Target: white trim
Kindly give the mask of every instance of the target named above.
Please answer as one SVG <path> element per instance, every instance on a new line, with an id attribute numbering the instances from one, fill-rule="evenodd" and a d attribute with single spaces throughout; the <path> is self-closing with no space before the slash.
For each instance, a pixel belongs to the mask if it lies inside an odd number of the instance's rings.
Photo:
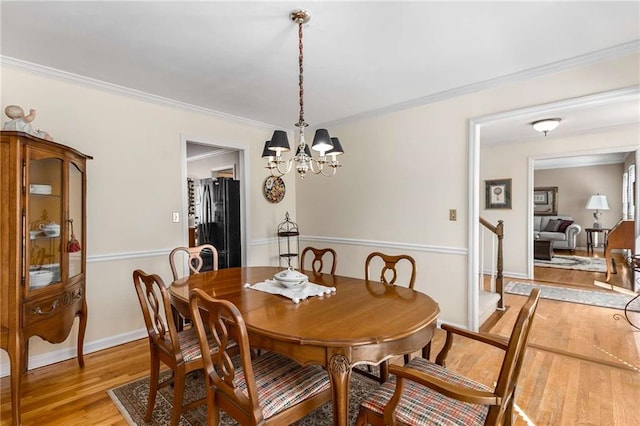
<path id="1" fill-rule="evenodd" d="M 330 237 L 314 236 L 300 236 L 300 240 L 312 242 L 317 242 L 338 244 L 347 245 L 367 246 L 384 248 L 389 249 L 408 250 L 422 252 L 428 252 L 446 254 L 463 255 L 467 255 L 467 249 L 463 248 L 440 246 L 427 245 L 421 244 L 403 243 L 369 240 Z"/>
<path id="2" fill-rule="evenodd" d="M 470 172 L 469 193 L 469 243 L 468 250 L 470 254 L 468 258 L 469 277 L 468 288 L 468 321 L 470 329 L 475 330 L 479 327 L 477 315 L 477 295 L 479 287 L 479 276 L 480 266 L 478 262 L 479 238 L 479 217 L 480 207 L 479 200 L 480 170 L 479 158 L 480 152 L 480 128 L 488 123 L 541 113 L 551 113 L 562 109 L 583 107 L 593 105 L 599 105 L 631 99 L 637 99 L 640 94 L 640 86 L 632 86 L 606 92 L 602 92 L 534 106 L 469 119 L 469 168 Z M 529 215 L 529 221 L 532 222 L 533 212 L 532 198 L 533 190 L 533 161 L 530 157 L 528 168 L 528 189 L 529 193 L 527 208 Z M 528 223 L 527 239 L 528 275 L 533 276 L 533 257 L 531 252 L 533 245 L 533 236 L 532 223 Z M 580 151 L 580 155 L 600 153 L 621 152 L 625 147 L 618 147 L 609 149 L 605 148 L 588 151 Z M 578 155 L 578 152 L 558 153 L 535 156 L 535 158 L 548 158 Z M 640 150 L 635 146 L 630 150 L 636 150 L 636 158 L 640 158 Z M 640 221 L 636 221 L 637 233 L 640 233 Z M 640 41 L 635 41 L 632 45 L 639 45 Z M 635 209 L 640 212 L 640 205 Z"/>
<path id="3" fill-rule="evenodd" d="M 192 112 L 197 112 L 240 123 L 253 126 L 271 129 L 277 128 L 278 126 L 265 123 L 198 106 L 160 96 L 134 89 L 75 74 L 49 67 L 29 62 L 6 56 L 0 55 L 0 64 L 21 70 L 31 72 L 62 81 L 74 83 L 83 86 L 101 90 L 164 106 L 168 106 Z"/>
<path id="4" fill-rule="evenodd" d="M 277 237 L 271 237 L 273 238 L 268 238 L 253 240 L 250 243 L 251 246 L 260 246 L 273 244 L 277 244 L 278 240 Z"/>
<path id="5" fill-rule="evenodd" d="M 90 342 L 84 344 L 84 355 L 85 355 L 116 346 L 144 338 L 148 336 L 146 328 L 139 329 L 112 336 Z M 77 347 L 60 349 L 29 357 L 28 365 L 30 370 L 63 361 L 77 357 Z M 0 377 L 4 377 L 10 374 L 10 367 L 9 363 L 0 364 Z"/>
<path id="6" fill-rule="evenodd" d="M 340 244 L 344 245 L 367 246 L 403 250 L 409 250 L 421 252 L 427 252 L 458 255 L 467 255 L 467 249 L 459 247 L 452 247 L 405 243 L 341 238 L 331 237 L 309 236 L 300 236 L 300 240 L 311 242 L 316 242 Z M 87 262 L 92 263 L 161 256 L 167 256 L 173 248 L 160 249 L 143 251 L 114 253 L 97 255 L 87 256 Z M 277 244 L 278 240 L 275 236 L 270 238 L 259 239 L 248 241 L 248 247 L 253 247 Z"/>
<path id="7" fill-rule="evenodd" d="M 480 165 L 480 135 L 481 119 L 469 119 L 469 212 L 468 235 L 468 288 L 467 325 L 470 330 L 474 331 L 478 331 L 479 327 L 479 301 L 480 281 L 479 277 L 480 265 L 479 255 L 480 249 L 479 215 L 480 209 L 479 179 Z"/>
<path id="8" fill-rule="evenodd" d="M 123 260 L 130 259 L 151 257 L 160 256 L 167 256 L 172 249 L 170 248 L 163 249 L 149 250 L 143 251 L 114 253 L 94 255 L 87 255 L 87 263 L 99 262 L 103 262 Z"/>
<path id="9" fill-rule="evenodd" d="M 500 86 L 512 82 L 533 79 L 549 74 L 576 67 L 587 65 L 608 59 L 636 52 L 640 49 L 640 40 L 635 40 L 623 44 L 552 63 L 542 66 L 463 86 L 407 101 L 340 119 L 324 123 L 319 123 L 317 127 L 334 127 L 341 124 L 392 113 L 411 108 L 458 97 L 464 95 L 478 92 Z"/>

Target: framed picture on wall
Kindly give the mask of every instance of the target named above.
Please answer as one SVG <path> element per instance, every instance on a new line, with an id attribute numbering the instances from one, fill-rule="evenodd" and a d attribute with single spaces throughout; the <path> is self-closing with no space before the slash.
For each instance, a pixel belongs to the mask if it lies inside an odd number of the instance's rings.
<path id="1" fill-rule="evenodd" d="M 558 187 L 535 187 L 533 193 L 534 215 L 545 216 L 557 215 L 557 203 Z"/>
<path id="2" fill-rule="evenodd" d="M 511 201 L 511 187 L 512 179 L 499 179 L 495 180 L 485 180 L 485 190 L 486 194 L 485 207 L 487 209 L 511 209 L 512 202 Z"/>
<path id="3" fill-rule="evenodd" d="M 544 205 L 548 204 L 548 192 L 544 191 L 534 191 L 534 193 L 533 200 L 535 205 Z"/>

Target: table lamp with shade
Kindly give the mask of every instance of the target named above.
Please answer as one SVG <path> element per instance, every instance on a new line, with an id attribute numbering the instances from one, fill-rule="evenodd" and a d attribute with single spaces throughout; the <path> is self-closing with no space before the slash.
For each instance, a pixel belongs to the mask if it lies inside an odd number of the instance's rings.
<path id="1" fill-rule="evenodd" d="M 585 208 L 591 210 L 596 210 L 593 214 L 595 221 L 593 228 L 597 229 L 601 229 L 601 225 L 598 221 L 602 214 L 599 210 L 609 210 L 609 206 L 605 195 L 600 195 L 599 193 L 591 196 L 586 204 Z"/>

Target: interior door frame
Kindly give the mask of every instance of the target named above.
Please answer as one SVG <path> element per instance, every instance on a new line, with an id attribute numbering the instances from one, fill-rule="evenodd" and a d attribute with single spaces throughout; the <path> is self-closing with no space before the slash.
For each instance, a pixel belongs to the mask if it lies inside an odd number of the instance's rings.
<path id="1" fill-rule="evenodd" d="M 551 114 L 558 110 L 583 107 L 589 105 L 612 103 L 633 97 L 637 98 L 640 94 L 640 89 L 637 85 L 625 88 L 548 103 L 469 119 L 469 191 L 468 256 L 467 328 L 475 331 L 479 330 L 479 290 L 480 258 L 479 254 L 480 246 L 480 167 L 481 131 L 482 127 L 494 122 L 513 119 L 534 114 Z M 533 159 L 529 158 L 529 183 L 528 210 L 531 220 L 529 220 L 527 255 L 528 259 L 533 259 L 532 247 L 533 187 Z M 636 250 L 640 242 L 640 222 L 638 214 L 640 210 L 640 201 L 636 205 Z M 636 153 L 636 165 L 640 157 L 640 148 Z M 636 185 L 636 198 L 640 193 L 640 185 Z M 555 153 L 555 157 L 562 156 L 566 153 Z"/>
<path id="2" fill-rule="evenodd" d="M 187 182 L 187 142 L 210 146 L 214 148 L 232 149 L 238 151 L 239 161 L 239 167 L 235 171 L 236 179 L 240 181 L 241 192 L 240 197 L 241 229 L 241 245 L 242 243 L 241 262 L 242 266 L 250 265 L 251 259 L 249 247 L 250 224 L 251 222 L 248 216 L 250 210 L 249 185 L 250 177 L 249 156 L 246 154 L 250 151 L 248 143 L 223 141 L 214 141 L 198 136 L 192 136 L 181 134 L 181 176 L 182 182 Z M 188 218 L 188 197 L 186 184 L 182 184 L 182 212 L 183 218 Z M 182 220 L 183 245 L 188 245 L 188 220 Z"/>

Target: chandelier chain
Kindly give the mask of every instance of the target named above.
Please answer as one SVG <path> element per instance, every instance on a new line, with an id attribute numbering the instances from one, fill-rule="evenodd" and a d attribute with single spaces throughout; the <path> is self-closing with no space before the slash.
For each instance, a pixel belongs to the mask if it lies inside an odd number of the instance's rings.
<path id="1" fill-rule="evenodd" d="M 303 23 L 299 21 L 298 25 L 299 49 L 299 100 L 300 110 L 298 126 L 303 127 L 307 125 L 304 121 L 304 102 L 303 69 Z"/>

